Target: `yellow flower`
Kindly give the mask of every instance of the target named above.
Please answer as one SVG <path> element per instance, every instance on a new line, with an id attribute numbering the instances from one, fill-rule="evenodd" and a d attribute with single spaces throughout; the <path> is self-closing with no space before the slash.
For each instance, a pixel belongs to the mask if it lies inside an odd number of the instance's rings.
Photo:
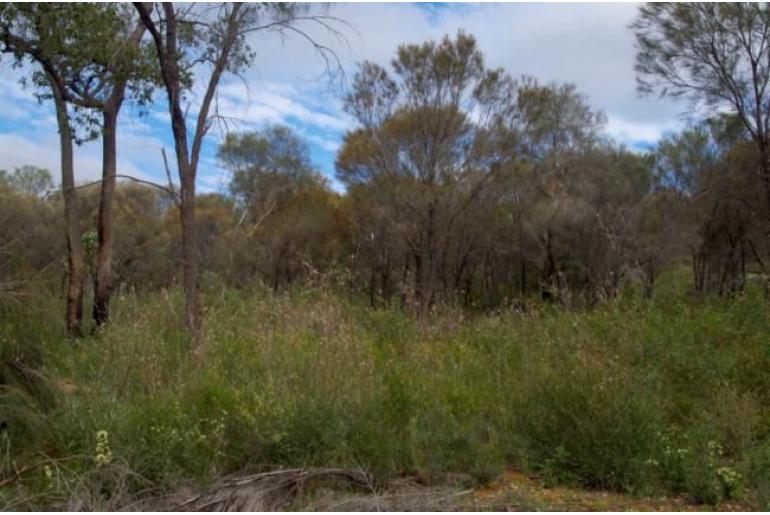
<path id="1" fill-rule="evenodd" d="M 112 461 L 112 452 L 109 445 L 109 439 L 107 431 L 101 430 L 96 432 L 96 438 L 95 461 L 98 466 L 107 465 Z"/>

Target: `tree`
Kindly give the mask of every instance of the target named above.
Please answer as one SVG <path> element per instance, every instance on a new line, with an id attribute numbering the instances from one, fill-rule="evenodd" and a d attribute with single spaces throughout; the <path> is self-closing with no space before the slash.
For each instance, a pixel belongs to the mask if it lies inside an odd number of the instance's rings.
<path id="1" fill-rule="evenodd" d="M 270 126 L 260 131 L 242 134 L 229 133 L 219 148 L 217 156 L 222 165 L 231 172 L 230 193 L 234 196 L 242 210 L 239 226 L 247 216 L 252 216 L 257 225 L 275 209 L 281 195 L 288 193 L 299 185 L 316 179 L 317 172 L 313 169 L 307 145 L 297 137 L 290 128 L 283 126 Z"/>
<path id="2" fill-rule="evenodd" d="M 183 285 L 185 296 L 185 323 L 196 351 L 202 351 L 201 319 L 199 293 L 200 262 L 195 207 L 195 184 L 203 141 L 215 120 L 210 113 L 217 89 L 225 73 L 237 73 L 250 63 L 254 56 L 248 44 L 247 35 L 255 31 L 269 29 L 298 32 L 306 38 L 320 55 L 326 58 L 334 54 L 292 25 L 300 19 L 316 21 L 331 31 L 329 23 L 322 18 L 300 16 L 307 8 L 297 4 L 259 4 L 221 3 L 214 6 L 199 4 L 182 6 L 169 3 L 133 3 L 154 44 L 160 73 L 166 93 L 175 147 L 177 166 L 180 182 L 180 215 L 182 231 Z M 183 104 L 184 94 L 192 84 L 195 69 L 200 69 L 202 64 L 211 68 L 205 81 L 193 131 L 189 132 Z M 263 22 L 262 17 L 270 19 Z"/>
<path id="3" fill-rule="evenodd" d="M 128 90 L 133 98 L 140 101 L 147 100 L 151 87 L 152 72 L 142 54 L 140 45 L 145 26 L 136 20 L 135 11 L 120 4 L 105 4 L 93 5 L 59 4 L 22 4 L 3 7 L 5 51 L 15 52 L 18 65 L 24 55 L 42 64 L 45 74 L 32 74 L 32 82 L 39 87 L 48 88 L 49 76 L 55 75 L 54 83 L 63 101 L 73 107 L 69 123 L 82 132 L 80 140 L 103 136 L 103 172 L 98 227 L 98 246 L 95 277 L 93 317 L 97 325 L 103 324 L 109 317 L 110 273 L 112 249 L 111 210 L 117 172 L 117 117 Z M 57 96 L 43 93 L 40 98 Z M 79 268 L 70 266 L 72 273 Z M 102 116 L 94 116 L 94 111 L 98 112 Z"/>
<path id="4" fill-rule="evenodd" d="M 656 225 L 654 212 L 642 233 L 642 239 L 658 241 L 658 254 L 682 255 L 691 254 L 694 292 L 701 294 L 710 293 L 727 294 L 740 293 L 746 281 L 747 266 L 756 263 L 764 277 L 765 263 L 761 256 L 767 253 L 767 241 L 763 229 L 765 218 L 763 210 L 756 207 L 763 204 L 764 191 L 757 186 L 754 174 L 749 172 L 758 169 L 759 151 L 735 116 L 723 114 L 661 139 L 653 154 L 655 161 L 653 169 L 656 187 L 648 207 L 663 209 L 662 219 Z M 658 258 L 647 252 L 651 265 Z"/>
<path id="5" fill-rule="evenodd" d="M 460 32 L 454 40 L 446 36 L 442 41 L 400 46 L 392 63 L 393 75 L 378 65 L 368 62 L 361 64 L 355 77 L 352 91 L 346 98 L 346 110 L 356 118 L 361 127 L 346 134 L 337 162 L 337 177 L 349 187 L 372 187 L 381 193 L 377 199 L 408 251 L 402 283 L 409 274 L 412 278 L 413 306 L 418 316 L 424 316 L 436 299 L 441 281 L 443 257 L 457 223 L 476 205 L 481 193 L 496 173 L 513 156 L 507 147 L 506 131 L 498 129 L 506 124 L 511 111 L 514 82 L 500 70 L 486 68 L 473 37 Z"/>
<path id="6" fill-rule="evenodd" d="M 51 4 L 1 4 L 0 9 L 0 39 L 3 45 L 2 52 L 14 54 L 16 64 L 20 66 L 28 60 L 39 65 L 40 70 L 33 72 L 32 79 L 37 86 L 50 88 L 46 97 L 53 98 L 59 132 L 61 163 L 61 184 L 64 200 L 65 233 L 67 242 L 68 268 L 68 282 L 66 312 L 66 322 L 67 332 L 70 337 L 80 336 L 83 310 L 84 264 L 80 227 L 77 216 L 77 198 L 74 175 L 73 142 L 75 135 L 72 124 L 72 116 L 68 105 L 67 74 L 86 65 L 81 55 L 66 54 L 64 36 L 82 30 L 81 21 L 86 18 L 81 9 L 81 16 L 58 17 L 58 6 Z"/>
<path id="7" fill-rule="evenodd" d="M 7 177 L 8 184 L 18 191 L 30 196 L 39 197 L 46 193 L 53 188 L 53 181 L 50 172 L 46 169 L 37 167 L 30 165 L 25 165 L 21 167 L 15 168 L 14 173 Z"/>
<path id="8" fill-rule="evenodd" d="M 762 3 L 741 3 L 719 4 L 697 3 L 654 3 L 641 6 L 637 18 L 631 26 L 636 36 L 637 45 L 636 68 L 641 92 L 659 91 L 661 95 L 686 96 L 711 108 L 731 108 L 749 134 L 759 153 L 759 174 L 765 198 L 767 223 L 770 227 L 770 89 L 770 60 L 766 57 L 770 51 L 770 6 Z"/>
<path id="9" fill-rule="evenodd" d="M 117 128 L 118 116 L 127 94 L 141 103 L 149 100 L 153 85 L 154 70 L 141 44 L 145 26 L 136 16 L 134 10 L 122 4 L 102 4 L 93 8 L 86 29 L 79 31 L 66 51 L 85 51 L 90 58 L 89 65 L 81 69 L 75 80 L 69 81 L 67 85 L 71 102 L 83 108 L 95 110 L 101 114 L 102 164 L 102 175 L 97 230 L 98 244 L 94 280 L 94 295 L 92 315 L 97 327 L 108 321 L 111 290 L 111 272 L 113 248 L 112 210 L 117 174 Z M 61 15 L 66 15 L 71 11 L 66 11 Z"/>
<path id="10" fill-rule="evenodd" d="M 593 205 L 584 198 L 581 188 L 589 187 L 593 177 L 586 173 L 592 169 L 585 164 L 598 155 L 606 157 L 606 153 L 594 152 L 600 140 L 599 132 L 604 123 L 604 115 L 590 108 L 585 97 L 571 84 L 540 84 L 534 79 L 525 76 L 517 89 L 514 132 L 518 157 L 530 170 L 522 180 L 528 205 L 520 217 L 530 240 L 537 243 L 537 257 L 542 272 L 541 293 L 546 298 L 564 297 L 569 293 L 565 268 L 569 248 L 558 240 L 575 234 L 576 222 L 594 216 Z"/>
<path id="11" fill-rule="evenodd" d="M 232 174 L 230 191 L 241 211 L 237 224 L 242 236 L 248 238 L 256 258 L 251 265 L 274 290 L 301 277 L 328 269 L 340 254 L 345 232 L 345 222 L 339 214 L 338 195 L 331 191 L 326 181 L 312 164 L 308 147 L 290 128 L 282 126 L 268 126 L 262 130 L 243 134 L 228 134 L 218 151 L 218 159 Z"/>

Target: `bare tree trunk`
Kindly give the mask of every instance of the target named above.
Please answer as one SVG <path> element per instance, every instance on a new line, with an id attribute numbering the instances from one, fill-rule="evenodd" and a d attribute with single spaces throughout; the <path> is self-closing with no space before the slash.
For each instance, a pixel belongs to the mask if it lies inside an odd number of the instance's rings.
<path id="1" fill-rule="evenodd" d="M 418 250 L 414 252 L 414 260 L 415 264 L 414 271 L 414 295 L 416 314 L 418 318 L 422 318 L 424 305 L 426 301 L 424 297 L 424 269 L 422 255 L 422 250 Z"/>
<path id="2" fill-rule="evenodd" d="M 466 276 L 464 295 L 465 303 L 466 307 L 470 307 L 473 302 L 473 281 L 475 273 L 475 266 L 472 265 L 469 270 Z"/>
<path id="3" fill-rule="evenodd" d="M 705 252 L 700 248 L 698 251 L 694 251 L 692 259 L 693 269 L 694 290 L 696 294 L 703 295 L 706 291 L 706 283 L 707 261 Z"/>
<path id="4" fill-rule="evenodd" d="M 541 295 L 544 300 L 552 301 L 557 299 L 560 293 L 560 285 L 558 279 L 559 272 L 553 251 L 551 230 L 549 228 L 546 233 L 545 249 L 546 251 L 545 276 L 545 282 L 541 287 Z"/>
<path id="5" fill-rule="evenodd" d="M 485 296 L 484 301 L 487 304 L 492 295 L 492 284 L 490 272 L 490 251 L 487 249 L 485 252 L 484 259 L 482 267 L 482 281 L 484 296 Z"/>
<path id="6" fill-rule="evenodd" d="M 199 254 L 197 228 L 195 208 L 195 180 L 194 173 L 186 169 L 182 176 L 180 192 L 180 214 L 182 229 L 183 284 L 185 299 L 185 322 L 196 350 L 200 348 L 202 343 L 199 289 Z"/>
<path id="7" fill-rule="evenodd" d="M 462 281 L 463 275 L 469 262 L 470 254 L 470 250 L 464 254 L 460 260 L 459 264 L 455 267 L 453 283 L 452 290 L 453 288 L 453 293 L 459 293 L 462 288 Z"/>
<path id="8" fill-rule="evenodd" d="M 653 258 L 649 258 L 646 263 L 644 267 L 644 298 L 649 299 L 653 298 L 655 284 L 656 274 Z"/>
<path id="9" fill-rule="evenodd" d="M 421 262 L 421 268 L 425 276 L 421 281 L 420 301 L 418 306 L 420 318 L 427 318 L 434 300 L 434 296 L 437 267 L 436 237 L 435 208 L 434 201 L 430 201 L 428 209 L 428 222 L 426 259 Z"/>
<path id="10" fill-rule="evenodd" d="M 447 269 L 448 251 L 448 244 L 444 244 L 441 256 L 441 260 L 438 273 L 443 295 L 445 299 L 450 298 L 450 289 L 448 279 Z"/>
<path id="11" fill-rule="evenodd" d="M 117 165 L 116 160 L 117 145 L 116 141 L 117 129 L 117 110 L 111 106 L 103 111 L 103 166 L 98 221 L 98 247 L 96 259 L 96 268 L 94 288 L 93 319 L 98 327 L 104 325 L 109 319 L 109 306 L 111 294 L 111 287 L 110 280 L 113 243 L 112 232 L 112 207 L 116 182 Z"/>
<path id="12" fill-rule="evenodd" d="M 404 256 L 404 267 L 403 269 L 400 287 L 401 289 L 400 302 L 402 310 L 406 310 L 408 301 L 408 292 L 409 288 L 408 284 L 410 268 L 409 266 L 411 258 L 410 254 L 406 253 Z"/>
<path id="13" fill-rule="evenodd" d="M 380 275 L 381 284 L 380 285 L 380 291 L 382 300 L 386 302 L 390 302 L 390 284 L 391 268 L 390 255 L 386 250 L 385 261 L 384 266 L 382 267 Z"/>
<path id="14" fill-rule="evenodd" d="M 369 286 L 369 301 L 370 307 L 375 308 L 376 306 L 376 288 L 377 266 L 373 263 L 371 267 Z"/>
<path id="15" fill-rule="evenodd" d="M 767 206 L 767 214 L 766 212 L 769 234 L 770 232 L 770 153 L 768 150 L 767 144 L 761 142 L 759 143 L 760 157 L 760 176 L 764 187 Z"/>
<path id="16" fill-rule="evenodd" d="M 98 219 L 98 243 L 94 289 L 94 300 L 92 312 L 92 316 L 97 327 L 104 325 L 108 321 L 110 314 L 109 307 L 112 289 L 111 278 L 111 268 L 113 247 L 112 226 L 112 207 L 116 185 L 117 165 L 117 118 L 124 100 L 128 79 L 125 75 L 113 84 L 111 93 L 102 107 L 103 123 L 102 141 L 103 145 L 102 168 L 102 178 Z M 144 24 L 139 22 L 135 27 L 129 39 L 129 44 L 136 49 L 139 45 L 145 30 Z"/>
<path id="17" fill-rule="evenodd" d="M 738 292 L 741 296 L 745 293 L 746 275 L 746 257 L 745 240 L 745 236 L 742 231 L 740 238 L 740 265 L 739 269 Z"/>
<path id="18" fill-rule="evenodd" d="M 60 140 L 61 160 L 62 187 L 64 206 L 65 230 L 68 254 L 69 280 L 67 291 L 66 316 L 66 328 L 68 336 L 75 338 L 82 335 L 83 299 L 85 269 L 77 207 L 77 196 L 75 187 L 73 145 L 73 136 L 66 104 L 61 92 L 51 78 L 53 96 L 55 103 Z"/>

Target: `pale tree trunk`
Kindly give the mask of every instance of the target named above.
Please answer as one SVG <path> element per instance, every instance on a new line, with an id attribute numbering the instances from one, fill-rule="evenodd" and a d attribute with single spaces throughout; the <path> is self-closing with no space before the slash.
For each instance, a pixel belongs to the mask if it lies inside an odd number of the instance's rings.
<path id="1" fill-rule="evenodd" d="M 67 292 L 66 315 L 66 327 L 68 336 L 75 338 L 82 335 L 83 303 L 83 297 L 85 270 L 84 259 L 77 208 L 77 196 L 75 186 L 73 148 L 73 136 L 66 104 L 61 92 L 53 79 L 51 79 L 53 96 L 55 103 L 60 140 L 61 160 L 61 177 L 64 207 L 65 228 L 68 256 L 69 277 Z"/>

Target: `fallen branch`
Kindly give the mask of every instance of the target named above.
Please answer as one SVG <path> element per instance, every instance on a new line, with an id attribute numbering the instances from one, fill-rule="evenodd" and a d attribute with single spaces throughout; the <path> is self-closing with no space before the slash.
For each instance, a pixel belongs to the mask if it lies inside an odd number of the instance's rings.
<path id="1" fill-rule="evenodd" d="M 244 507 L 262 506 L 266 509 L 276 508 L 289 502 L 302 487 L 310 480 L 334 477 L 343 479 L 352 485 L 370 491 L 374 491 L 374 480 L 363 471 L 340 468 L 319 468 L 317 469 L 284 469 L 243 476 L 225 478 L 210 488 L 208 493 L 193 496 L 171 508 L 171 511 L 189 510 L 196 511 L 218 510 L 223 511 L 233 510 L 245 512 Z"/>

